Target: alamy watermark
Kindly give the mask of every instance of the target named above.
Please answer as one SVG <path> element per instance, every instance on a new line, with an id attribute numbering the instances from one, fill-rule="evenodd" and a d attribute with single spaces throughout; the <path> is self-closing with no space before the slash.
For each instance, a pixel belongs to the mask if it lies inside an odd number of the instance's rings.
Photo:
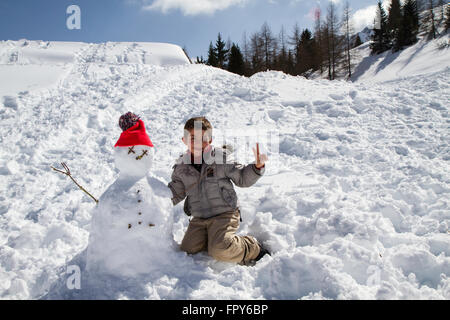
<path id="1" fill-rule="evenodd" d="M 75 289 L 80 290 L 81 288 L 81 271 L 79 266 L 75 265 L 71 265 L 67 266 L 66 274 L 70 275 L 68 276 L 66 281 L 66 285 L 69 290 L 73 290 Z"/>
<path id="2" fill-rule="evenodd" d="M 69 30 L 80 30 L 81 28 L 81 10 L 79 6 L 77 5 L 70 5 L 66 10 L 66 14 L 69 15 L 66 20 L 66 25 Z"/>
<path id="3" fill-rule="evenodd" d="M 183 135 L 185 143 L 192 145 L 192 149 L 202 150 L 210 141 L 212 145 L 226 149 L 230 157 L 226 157 L 228 163 L 229 158 L 235 161 L 244 164 L 256 162 L 256 157 L 257 143 L 260 152 L 260 156 L 267 156 L 266 167 L 266 172 L 270 174 L 276 174 L 280 167 L 280 156 L 279 151 L 280 135 L 278 131 L 259 127 L 231 128 L 227 128 L 223 130 L 219 129 L 207 130 L 202 130 L 202 121 L 194 121 L 194 136 L 191 135 L 192 132 L 185 130 Z M 217 164 L 223 164 L 224 158 L 220 157 L 218 153 L 214 156 L 203 160 L 208 164 L 208 160 Z M 189 165 L 191 160 L 187 157 L 186 161 Z M 170 155 L 170 157 L 178 157 L 179 155 Z M 202 135 L 195 133 L 199 133 L 203 131 Z M 197 161 L 194 157 L 194 164 Z M 205 153 L 207 149 L 205 148 L 203 152 Z"/>

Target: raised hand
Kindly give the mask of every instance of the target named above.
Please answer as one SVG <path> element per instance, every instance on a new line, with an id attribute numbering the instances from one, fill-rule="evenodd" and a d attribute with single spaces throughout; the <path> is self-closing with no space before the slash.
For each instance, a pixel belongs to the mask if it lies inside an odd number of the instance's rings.
<path id="1" fill-rule="evenodd" d="M 264 154 L 260 154 L 259 147 L 259 143 L 256 143 L 256 149 L 254 148 L 252 148 L 255 156 L 255 166 L 259 169 L 260 169 L 265 166 L 265 162 L 268 160 L 268 156 Z"/>

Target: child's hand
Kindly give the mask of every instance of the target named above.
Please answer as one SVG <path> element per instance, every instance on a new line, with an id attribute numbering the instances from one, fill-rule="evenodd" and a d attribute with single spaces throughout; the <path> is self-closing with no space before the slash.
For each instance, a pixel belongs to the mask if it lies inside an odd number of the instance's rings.
<path id="1" fill-rule="evenodd" d="M 256 168 L 260 169 L 265 166 L 265 162 L 268 160 L 268 156 L 264 154 L 260 154 L 259 149 L 259 143 L 256 143 L 256 151 L 255 148 L 252 148 L 255 156 L 255 164 Z"/>

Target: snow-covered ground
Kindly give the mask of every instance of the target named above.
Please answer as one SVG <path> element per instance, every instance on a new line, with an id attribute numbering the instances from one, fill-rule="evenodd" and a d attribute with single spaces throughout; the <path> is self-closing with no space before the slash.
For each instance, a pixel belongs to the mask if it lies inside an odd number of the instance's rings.
<path id="1" fill-rule="evenodd" d="M 155 48 L 133 43 L 81 44 L 9 41 L 0 43 L 0 104 L 0 297 L 4 299 L 70 298 L 199 299 L 450 299 L 450 163 L 449 67 L 436 68 L 424 77 L 419 71 L 401 75 L 401 79 L 384 82 L 308 80 L 275 72 L 265 72 L 246 78 L 204 65 L 190 65 L 178 47 L 162 48 L 153 61 L 147 60 Z M 243 216 L 240 232 L 254 234 L 273 251 L 253 267 L 216 262 L 203 253 L 193 256 L 177 251 L 178 263 L 161 272 L 125 279 L 96 279 L 96 287 L 89 286 L 89 276 L 84 269 L 91 218 L 95 203 L 68 179 L 50 168 L 66 161 L 76 180 L 95 196 L 101 195 L 118 176 L 113 157 L 113 146 L 121 132 L 117 124 L 119 116 L 130 110 L 142 116 L 156 151 L 152 173 L 168 183 L 175 157 L 184 150 L 181 139 L 184 122 L 192 116 L 205 115 L 214 124 L 217 141 L 221 132 L 250 134 L 255 131 L 276 133 L 279 151 L 270 148 L 267 174 L 251 189 L 237 189 Z M 179 204 L 174 209 L 174 241 L 181 242 L 188 220 Z M 81 269 L 81 289 L 68 289 L 66 282 L 74 265 Z M 248 155 L 243 161 L 251 161 L 252 153 L 242 145 L 235 145 L 236 154 Z M 450 62 L 449 48 L 440 53 Z M 38 46 L 28 54 L 23 47 Z"/>
<path id="2" fill-rule="evenodd" d="M 378 55 L 370 56 L 370 42 L 367 42 L 353 50 L 357 64 L 352 76 L 352 81 L 367 83 L 377 83 L 389 81 L 396 81 L 403 78 L 407 78 L 413 75 L 419 75 L 426 76 L 443 70 L 450 67 L 450 61 L 448 51 L 450 44 L 450 36 L 447 35 L 432 41 L 427 41 L 423 38 L 416 44 L 394 54 L 390 50 Z"/>
<path id="3" fill-rule="evenodd" d="M 17 41 L 0 41 L 0 84 L 0 95 L 15 94 L 19 92 L 25 92 L 46 88 L 66 78 L 75 64 L 78 68 L 81 62 L 85 64 L 90 63 L 100 63 L 104 65 L 127 64 L 147 64 L 160 66 L 187 63 L 188 59 L 180 47 L 174 45 L 161 43 L 129 43 L 125 42 L 119 43 L 108 42 L 99 45 L 76 42 L 64 42 L 32 41 L 24 39 Z"/>

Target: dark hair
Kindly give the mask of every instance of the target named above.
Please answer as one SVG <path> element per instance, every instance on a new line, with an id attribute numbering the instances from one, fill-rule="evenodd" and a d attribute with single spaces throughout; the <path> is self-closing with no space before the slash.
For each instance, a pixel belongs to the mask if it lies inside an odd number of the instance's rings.
<path id="1" fill-rule="evenodd" d="M 202 129 L 203 130 L 209 133 L 209 137 L 212 138 L 212 129 L 213 129 L 211 124 L 205 117 L 201 116 L 202 117 L 196 117 L 189 119 L 186 123 L 184 127 L 184 131 L 185 133 L 191 131 L 189 130 L 195 129 L 195 124 L 197 123 L 201 123 Z"/>

